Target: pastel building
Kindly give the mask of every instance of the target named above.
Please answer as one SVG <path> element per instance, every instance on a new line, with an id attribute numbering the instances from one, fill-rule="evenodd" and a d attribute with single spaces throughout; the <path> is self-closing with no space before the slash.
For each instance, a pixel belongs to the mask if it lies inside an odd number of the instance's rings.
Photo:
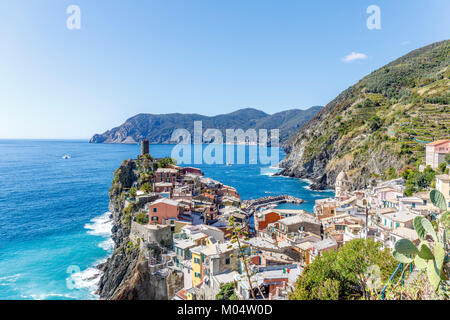
<path id="1" fill-rule="evenodd" d="M 276 241 L 288 241 L 288 235 L 298 233 L 299 231 L 304 232 L 308 232 L 317 235 L 321 235 L 321 225 L 319 220 L 311 214 L 299 214 L 294 216 L 288 217 L 269 224 L 267 228 L 268 231 Z"/>
<path id="2" fill-rule="evenodd" d="M 381 221 L 382 226 L 383 226 L 388 229 L 394 229 L 402 227 L 404 228 L 408 228 L 412 229 L 413 227 L 413 222 L 414 218 L 418 215 L 416 215 L 408 211 L 396 211 L 398 212 L 389 213 L 382 216 Z"/>
<path id="3" fill-rule="evenodd" d="M 436 178 L 436 189 L 441 192 L 444 196 L 446 200 L 447 204 L 447 208 L 450 208 L 450 175 L 446 174 L 442 174 L 444 175 L 437 175 Z"/>
<path id="4" fill-rule="evenodd" d="M 174 224 L 174 223 L 178 216 L 181 212 L 181 208 L 178 202 L 170 199 L 165 198 L 161 198 L 153 202 L 148 205 L 148 214 L 149 218 L 148 220 L 150 224 Z"/>
<path id="5" fill-rule="evenodd" d="M 450 150 L 450 140 L 438 140 L 427 144 L 426 149 L 426 164 L 427 166 L 431 166 L 432 170 L 438 168 L 439 164 L 443 163 L 445 160 L 446 155 L 449 154 Z"/>
<path id="6" fill-rule="evenodd" d="M 335 195 L 337 199 L 339 199 L 343 198 L 348 191 L 349 191 L 351 186 L 348 175 L 345 171 L 341 171 L 338 175 L 335 182 Z"/>

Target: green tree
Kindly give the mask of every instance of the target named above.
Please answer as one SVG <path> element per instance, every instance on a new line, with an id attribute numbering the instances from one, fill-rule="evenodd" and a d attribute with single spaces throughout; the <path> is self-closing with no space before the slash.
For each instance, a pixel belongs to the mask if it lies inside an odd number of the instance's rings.
<path id="1" fill-rule="evenodd" d="M 382 244 L 372 240 L 356 239 L 348 242 L 342 247 L 336 251 L 332 250 L 314 259 L 312 263 L 306 267 L 303 273 L 298 279 L 296 288 L 290 296 L 290 299 L 298 300 L 341 299 L 352 299 L 365 298 L 367 299 L 371 297 L 370 290 L 371 275 L 368 271 L 368 267 L 377 266 L 379 269 L 380 283 L 387 280 L 395 269 L 397 263 L 387 249 L 381 250 Z"/>
<path id="2" fill-rule="evenodd" d="M 136 187 L 135 189 L 134 187 L 129 190 L 129 194 L 131 198 L 135 198 L 137 193 Z"/>
<path id="3" fill-rule="evenodd" d="M 175 165 L 176 163 L 177 162 L 173 159 L 169 157 L 167 158 L 162 158 L 160 159 L 156 162 L 157 168 L 165 168 L 169 166 L 170 165 Z"/>
<path id="4" fill-rule="evenodd" d="M 136 216 L 136 222 L 137 222 L 141 224 L 147 224 L 148 222 L 148 217 L 146 213 L 147 212 L 139 212 Z"/>
<path id="5" fill-rule="evenodd" d="M 234 283 L 229 283 L 222 286 L 219 292 L 216 296 L 216 300 L 238 300 L 238 298 L 236 294 L 235 293 L 235 287 Z"/>
<path id="6" fill-rule="evenodd" d="M 141 190 L 147 193 L 151 192 L 152 190 L 152 186 L 151 184 L 147 182 L 148 183 L 144 183 L 141 187 Z"/>
<path id="7" fill-rule="evenodd" d="M 441 163 L 438 167 L 438 172 L 442 173 L 443 174 L 445 173 L 447 164 L 448 163 L 445 162 Z"/>
<path id="8" fill-rule="evenodd" d="M 429 166 L 423 171 L 425 172 L 420 172 L 416 170 L 409 172 L 405 186 L 406 187 L 405 194 L 409 196 L 416 192 L 421 191 L 431 186 L 433 181 L 435 180 L 435 172 Z"/>

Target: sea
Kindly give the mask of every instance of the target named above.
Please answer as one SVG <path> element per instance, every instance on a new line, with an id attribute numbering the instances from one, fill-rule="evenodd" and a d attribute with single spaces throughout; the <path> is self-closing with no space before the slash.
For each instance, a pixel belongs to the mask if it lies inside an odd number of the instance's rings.
<path id="1" fill-rule="evenodd" d="M 112 224 L 108 210 L 108 193 L 113 177 L 113 173 L 125 159 L 136 158 L 140 151 L 140 146 L 132 144 L 90 144 L 86 141 L 76 140 L 0 140 L 0 300 L 19 299 L 45 300 L 60 299 L 73 299 L 78 300 L 99 299 L 95 293 L 101 273 L 94 267 L 105 260 L 113 252 L 113 242 L 110 237 Z M 280 170 L 274 165 L 258 163 L 252 165 L 247 161 L 243 164 L 196 164 L 191 166 L 200 167 L 206 176 L 235 187 L 243 199 L 253 199 L 266 196 L 286 194 L 306 200 L 302 205 L 284 204 L 279 208 L 297 208 L 313 212 L 314 200 L 334 196 L 333 190 L 315 191 L 309 189 L 310 182 L 304 180 L 272 175 Z M 171 156 L 174 145 L 150 145 L 150 154 L 155 158 Z M 272 152 L 277 152 L 281 160 L 285 155 L 280 148 L 272 148 Z"/>

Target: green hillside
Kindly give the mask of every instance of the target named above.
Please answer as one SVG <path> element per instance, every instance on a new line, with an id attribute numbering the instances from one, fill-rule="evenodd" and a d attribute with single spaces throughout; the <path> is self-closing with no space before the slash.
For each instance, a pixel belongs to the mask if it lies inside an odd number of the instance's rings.
<path id="1" fill-rule="evenodd" d="M 446 40 L 414 51 L 373 72 L 345 91 L 332 101 L 313 118 L 292 138 L 285 145 L 290 153 L 282 164 L 285 168 L 284 174 L 312 179 L 316 182 L 315 186 L 319 188 L 333 186 L 337 174 L 344 169 L 348 171 L 353 180 L 355 188 L 367 185 L 372 178 L 383 176 L 386 170 L 392 167 L 399 173 L 407 166 L 415 166 L 423 160 L 426 142 L 450 137 L 450 41 Z"/>

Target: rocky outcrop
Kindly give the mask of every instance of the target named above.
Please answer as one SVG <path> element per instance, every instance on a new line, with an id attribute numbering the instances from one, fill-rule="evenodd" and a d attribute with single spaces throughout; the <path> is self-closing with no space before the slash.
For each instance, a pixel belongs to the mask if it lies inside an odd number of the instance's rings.
<path id="1" fill-rule="evenodd" d="M 283 145 L 288 154 L 280 164 L 283 175 L 312 180 L 311 189 L 334 188 L 336 177 L 343 170 L 347 171 L 351 184 L 351 189 L 367 188 L 375 179 L 384 177 L 388 169 L 393 169 L 399 174 L 409 166 L 414 166 L 424 158 L 425 148 L 423 141 L 446 139 L 450 136 L 450 94 L 450 41 L 446 40 L 414 51 L 375 71 L 342 93 L 322 109 Z"/>
<path id="2" fill-rule="evenodd" d="M 132 204 L 129 208 L 125 208 L 125 199 L 123 191 L 128 189 L 140 181 L 140 168 L 145 165 L 144 161 L 130 159 L 123 162 L 121 166 L 114 172 L 114 179 L 109 193 L 110 199 L 109 208 L 113 219 L 112 236 L 115 246 L 112 256 L 104 263 L 97 266 L 103 273 L 99 283 L 98 293 L 101 299 L 128 300 L 128 299 L 149 300 L 156 299 L 160 300 L 169 299 L 183 286 L 183 277 L 182 273 L 171 271 L 165 274 L 150 272 L 148 261 L 143 251 L 145 246 L 133 243 L 130 239 L 130 233 L 132 217 L 139 206 Z M 148 165 L 153 166 L 149 161 Z"/>

